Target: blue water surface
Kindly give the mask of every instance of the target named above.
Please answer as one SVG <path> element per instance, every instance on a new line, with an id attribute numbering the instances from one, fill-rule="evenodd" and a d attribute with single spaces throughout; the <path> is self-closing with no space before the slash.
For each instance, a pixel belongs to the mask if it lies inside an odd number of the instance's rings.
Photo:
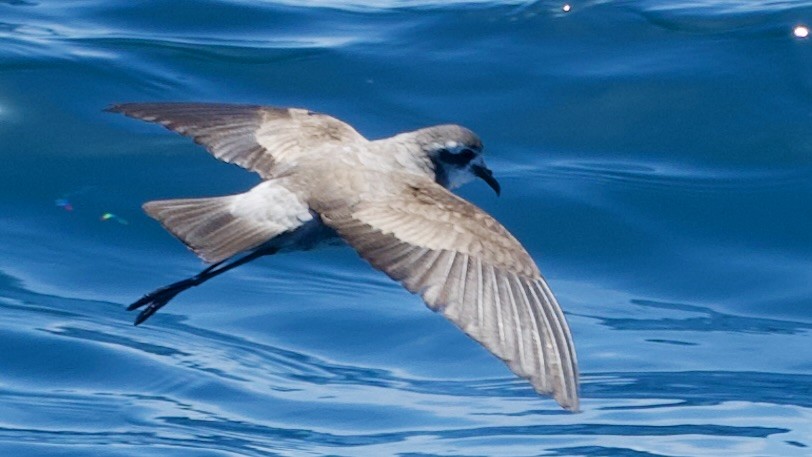
<path id="1" fill-rule="evenodd" d="M 290 456 L 810 456 L 812 450 L 812 40 L 792 34 L 797 25 L 812 26 L 812 1 L 673 0 L 572 1 L 569 13 L 560 1 L 523 2 L 202 0 L 198 1 L 0 0 L 0 456 Z M 147 291 L 197 272 L 204 265 L 140 210 L 151 199 L 212 196 L 245 191 L 259 181 L 256 175 L 216 161 L 191 141 L 152 125 L 101 112 L 109 104 L 132 101 L 221 101 L 304 107 L 338 116 L 372 139 L 441 122 L 458 122 L 480 133 L 504 193 L 499 199 L 483 183 L 472 183 L 458 192 L 496 216 L 526 245 L 556 292 L 572 327 L 582 371 L 582 413 L 570 414 L 543 398 L 476 343 L 345 248 L 264 258 L 186 293 L 139 328 L 124 307 Z"/>

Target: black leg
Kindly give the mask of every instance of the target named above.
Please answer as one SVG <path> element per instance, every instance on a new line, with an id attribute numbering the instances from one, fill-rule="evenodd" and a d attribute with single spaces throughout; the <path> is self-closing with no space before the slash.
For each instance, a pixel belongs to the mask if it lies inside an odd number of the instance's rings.
<path id="1" fill-rule="evenodd" d="M 187 289 L 199 285 L 208 280 L 220 274 L 251 261 L 259 257 L 275 253 L 277 249 L 263 249 L 253 251 L 241 257 L 226 263 L 226 260 L 214 264 L 210 266 L 194 276 L 157 289 L 149 293 L 129 306 L 126 310 L 133 310 L 146 306 L 135 319 L 135 325 L 139 325 L 154 314 L 178 294 Z"/>

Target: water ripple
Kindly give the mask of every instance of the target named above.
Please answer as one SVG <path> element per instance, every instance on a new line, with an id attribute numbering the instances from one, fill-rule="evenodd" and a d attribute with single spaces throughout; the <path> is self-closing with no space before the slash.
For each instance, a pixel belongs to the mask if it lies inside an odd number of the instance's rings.
<path id="1" fill-rule="evenodd" d="M 804 17 L 811 9 L 807 2 L 788 0 L 766 0 L 743 2 L 732 0 L 683 0 L 676 2 L 645 2 L 644 7 L 640 9 L 640 14 L 652 24 L 671 30 L 695 33 L 711 33 L 762 30 L 774 35 L 782 34 L 788 36 L 788 28 L 792 23 L 792 18 Z M 783 32 L 775 24 L 784 21 L 788 22 Z"/>
<path id="2" fill-rule="evenodd" d="M 796 322 L 786 320 L 741 316 L 734 315 L 716 311 L 708 307 L 676 303 L 670 303 L 648 300 L 632 299 L 630 303 L 644 308 L 675 311 L 698 315 L 680 318 L 668 317 L 662 317 L 649 319 L 633 318 L 612 318 L 600 316 L 587 316 L 598 320 L 608 327 L 617 330 L 642 330 L 651 331 L 664 330 L 673 331 L 736 332 L 775 335 L 789 335 L 812 332 L 812 323 Z"/>
<path id="3" fill-rule="evenodd" d="M 571 177 L 599 183 L 615 183 L 627 189 L 652 189 L 685 190 L 703 192 L 710 190 L 727 192 L 772 190 L 779 189 L 808 188 L 812 173 L 812 169 L 770 170 L 732 170 L 701 168 L 691 168 L 683 164 L 679 165 L 644 162 L 625 163 L 621 161 L 606 162 L 578 160 L 558 160 L 543 168 L 534 168 L 535 172 L 548 177 L 564 178 Z M 532 169 L 523 171 L 533 173 Z"/>
<path id="4" fill-rule="evenodd" d="M 708 371 L 662 372 L 585 372 L 582 385 L 587 412 L 573 416 L 545 403 L 549 408 L 534 407 L 536 396 L 523 382 L 512 377 L 497 379 L 449 380 L 408 376 L 382 369 L 338 363 L 236 336 L 190 326 L 179 318 L 167 318 L 161 328 L 125 335 L 129 324 L 121 321 L 121 308 L 108 304 L 39 294 L 24 289 L 18 281 L 0 276 L 9 297 L 0 301 L 0 311 L 35 316 L 39 327 L 28 338 L 51 335 L 69 347 L 89 344 L 113 350 L 115 356 L 131 359 L 136 352 L 157 362 L 157 381 L 139 387 L 137 378 L 111 392 L 76 383 L 72 389 L 31 390 L 16 382 L 0 391 L 0 397 L 10 412 L 0 424 L 0 440 L 24 443 L 57 442 L 64 446 L 98 446 L 114 443 L 124 446 L 160 445 L 179 450 L 215 450 L 252 455 L 271 455 L 280 450 L 381 449 L 417 441 L 456 443 L 487 437 L 491 446 L 501 440 L 552 437 L 646 437 L 708 436 L 718 438 L 767 439 L 775 435 L 786 435 L 803 447 L 804 439 L 796 437 L 795 426 L 737 425 L 720 414 L 713 421 L 683 423 L 678 418 L 652 425 L 644 419 L 617 424 L 612 417 L 618 413 L 653 414 L 689 408 L 727 407 L 751 410 L 760 404 L 797 410 L 812 408 L 808 389 L 812 376 L 781 373 Z M 316 425 L 297 427 L 277 421 L 300 408 L 303 402 L 317 402 L 321 411 L 339 410 L 346 420 L 354 408 L 376 416 L 378 408 L 398 408 L 404 415 L 433 416 L 436 422 L 448 408 L 466 410 L 471 424 L 464 426 L 455 420 L 412 429 L 404 423 L 395 431 L 382 430 L 371 424 L 354 433 Z M 27 426 L 31 404 L 57 418 L 78 410 L 83 415 L 93 410 L 98 417 L 79 428 Z M 781 321 L 736 319 L 716 317 L 709 321 L 722 321 L 719 329 L 763 332 L 808 330 L 809 326 L 779 327 Z M 640 301 L 639 306 L 720 316 L 701 307 Z M 127 411 L 132 430 L 110 430 L 101 424 L 120 410 Z M 245 401 L 257 402 L 257 407 L 279 409 L 279 419 L 259 419 Z M 41 307 L 61 309 L 69 300 L 81 314 L 43 313 Z M 605 324 L 627 330 L 630 323 L 603 318 Z M 94 316 L 92 329 L 65 322 L 86 322 L 85 313 Z M 552 447 L 559 451 L 586 452 L 587 447 Z M 635 322 L 636 328 L 660 328 L 661 321 L 648 326 Z M 228 406 L 232 401 L 242 405 L 238 412 Z M 544 416 L 545 425 L 534 424 Z"/>

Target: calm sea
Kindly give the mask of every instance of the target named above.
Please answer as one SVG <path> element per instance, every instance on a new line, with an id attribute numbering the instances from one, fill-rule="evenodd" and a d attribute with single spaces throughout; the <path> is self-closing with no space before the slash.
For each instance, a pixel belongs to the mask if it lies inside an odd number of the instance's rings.
<path id="1" fill-rule="evenodd" d="M 0 0 L 0 455 L 7 456 L 666 456 L 812 456 L 812 38 L 797 37 L 812 23 L 812 2 L 787 0 L 573 1 L 567 13 L 563 1 L 518 2 L 206 0 L 202 1 Z M 131 101 L 222 101 L 304 107 L 336 115 L 372 139 L 444 121 L 460 123 L 480 133 L 504 193 L 500 199 L 478 181 L 459 193 L 496 216 L 525 244 L 556 292 L 572 326 L 582 371 L 582 413 L 569 415 L 510 373 L 502 363 L 346 248 L 264 258 L 184 294 L 140 328 L 124 308 L 143 293 L 196 272 L 204 265 L 139 209 L 145 200 L 243 192 L 258 182 L 256 175 L 216 161 L 189 140 L 157 127 L 101 111 L 110 104 Z"/>

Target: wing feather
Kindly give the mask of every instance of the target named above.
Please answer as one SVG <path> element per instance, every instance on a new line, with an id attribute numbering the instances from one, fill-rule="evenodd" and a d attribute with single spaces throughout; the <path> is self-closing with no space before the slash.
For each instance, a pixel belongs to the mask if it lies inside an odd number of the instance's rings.
<path id="1" fill-rule="evenodd" d="M 339 145 L 348 142 L 367 142 L 365 138 L 347 124 L 330 116 L 302 109 L 264 106 L 209 103 L 127 103 L 110 106 L 107 110 L 150 122 L 157 123 L 171 130 L 190 137 L 197 143 L 202 145 L 216 158 L 256 172 L 266 179 L 272 177 L 275 166 L 292 162 L 302 153 L 330 144 Z"/>
<path id="2" fill-rule="evenodd" d="M 350 208 L 337 209 L 333 207 L 321 212 L 322 219 L 374 266 L 401 283 L 410 291 L 421 295 L 428 307 L 444 315 L 466 333 L 504 361 L 518 375 L 528 379 L 539 393 L 551 395 L 565 408 L 577 411 L 579 402 L 577 361 L 568 326 L 559 306 L 531 258 L 517 241 L 497 222 L 481 210 L 431 182 L 421 186 L 406 186 L 403 192 L 373 201 L 361 202 Z"/>
<path id="3" fill-rule="evenodd" d="M 542 346 L 542 339 L 543 331 L 540 327 L 539 320 L 532 302 L 528 296 L 523 283 L 514 276 L 511 276 L 511 283 L 514 293 L 518 298 L 519 304 L 519 308 L 523 313 L 522 324 L 527 328 L 523 328 L 531 338 L 525 343 L 531 346 L 527 352 L 531 357 L 530 365 L 533 373 L 544 370 L 544 350 Z M 542 388 L 549 390 L 549 383 L 547 378 L 542 378 Z"/>

